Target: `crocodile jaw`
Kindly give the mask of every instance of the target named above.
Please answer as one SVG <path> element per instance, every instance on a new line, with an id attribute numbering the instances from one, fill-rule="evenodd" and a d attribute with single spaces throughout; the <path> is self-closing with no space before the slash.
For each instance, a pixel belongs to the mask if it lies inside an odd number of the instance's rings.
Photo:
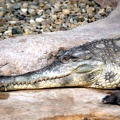
<path id="1" fill-rule="evenodd" d="M 95 71 L 94 67 L 91 68 L 90 66 L 85 67 L 81 67 L 81 64 L 83 65 L 83 63 L 75 63 L 74 64 L 59 66 L 56 65 L 52 66 L 52 65 L 48 67 L 48 66 L 38 71 L 22 75 L 18 76 L 7 77 L 3 77 L 3 80 L 1 80 L 1 85 L 0 89 L 4 91 L 12 90 L 29 89 L 49 88 L 57 87 L 72 86 L 79 86 L 86 87 L 93 83 L 94 80 L 95 82 L 98 78 L 97 77 L 101 74 L 97 73 L 94 78 L 88 81 L 88 78 L 85 77 L 89 75 L 87 74 L 92 74 L 91 70 L 92 71 Z M 93 63 L 93 61 L 90 63 L 90 60 L 89 63 L 96 68 L 96 64 L 99 65 L 98 69 L 101 65 L 101 61 L 99 64 L 99 62 Z M 84 62 L 84 64 L 86 63 L 88 62 Z M 48 68 L 50 67 L 51 69 Z M 100 70 L 95 70 L 98 71 Z"/>
<path id="2" fill-rule="evenodd" d="M 18 90 L 27 89 L 36 89 L 45 88 L 49 88 L 64 87 L 73 87 L 77 86 L 82 87 L 89 87 L 93 82 L 94 80 L 94 82 L 98 80 L 99 76 L 99 75 L 95 77 L 93 81 L 89 81 L 89 82 L 85 80 L 81 79 L 82 77 L 83 79 L 83 75 L 78 74 L 74 73 L 75 74 L 72 74 L 68 76 L 60 78 L 53 79 L 43 80 L 33 83 L 19 84 L 15 83 L 17 84 L 9 84 L 5 86 L 5 85 L 2 87 L 1 88 L 2 91 Z"/>

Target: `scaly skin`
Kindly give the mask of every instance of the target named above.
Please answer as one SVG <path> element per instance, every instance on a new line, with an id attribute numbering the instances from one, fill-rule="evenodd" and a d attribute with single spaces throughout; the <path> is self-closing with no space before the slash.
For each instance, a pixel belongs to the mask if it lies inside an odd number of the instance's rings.
<path id="1" fill-rule="evenodd" d="M 113 89 L 120 88 L 120 72 L 119 74 L 120 68 L 120 60 L 119 62 L 120 56 L 120 38 L 116 38 L 118 39 L 103 39 L 100 41 L 95 41 L 66 50 L 62 51 L 59 51 L 58 55 L 57 55 L 55 60 L 51 65 L 47 66 L 44 68 L 37 71 L 32 72 L 17 76 L 1 76 L 0 79 L 0 90 L 5 91 L 13 90 L 28 89 L 51 88 L 54 87 L 77 86 L 84 87 L 90 87 L 104 89 Z"/>

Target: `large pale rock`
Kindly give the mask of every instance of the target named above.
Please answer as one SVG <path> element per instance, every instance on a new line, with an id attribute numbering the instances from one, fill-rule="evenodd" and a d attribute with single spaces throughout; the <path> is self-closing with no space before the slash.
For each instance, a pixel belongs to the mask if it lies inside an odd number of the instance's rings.
<path id="1" fill-rule="evenodd" d="M 115 10 L 106 18 L 89 24 L 78 27 L 72 30 L 66 31 L 57 32 L 40 34 L 41 35 L 34 35 L 12 38 L 0 41 L 0 49 L 1 47 L 0 54 L 0 75 L 11 75 L 20 74 L 39 69 L 51 62 L 47 60 L 48 56 L 49 53 L 57 51 L 60 47 L 70 48 L 71 47 L 84 43 L 88 41 L 91 41 L 96 39 L 99 40 L 102 38 L 109 38 L 116 37 L 120 36 L 120 11 L 120 3 L 119 3 Z"/>
<path id="2" fill-rule="evenodd" d="M 101 102 L 101 98 L 105 96 L 106 92 L 107 91 L 99 90 L 100 91 L 90 89 L 80 88 L 63 88 L 61 89 L 48 89 L 44 90 L 26 91 L 21 91 L 5 93 L 0 93 L 0 120 L 50 120 L 120 120 L 120 106 L 109 105 L 105 104 L 105 105 Z"/>
<path id="3" fill-rule="evenodd" d="M 95 2 L 99 4 L 103 7 L 110 5 L 111 6 L 114 8 L 115 8 L 117 4 L 119 1 L 120 0 L 94 0 Z"/>

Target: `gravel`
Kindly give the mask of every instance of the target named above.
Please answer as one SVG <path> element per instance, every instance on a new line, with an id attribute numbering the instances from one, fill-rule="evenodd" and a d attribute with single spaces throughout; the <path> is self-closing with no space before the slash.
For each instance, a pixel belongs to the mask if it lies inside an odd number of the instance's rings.
<path id="1" fill-rule="evenodd" d="M 81 25 L 87 24 L 94 21 L 101 19 L 102 19 L 110 14 L 109 13 L 113 10 L 110 6 L 106 6 L 106 8 L 102 8 L 97 4 L 91 0 L 29 0 L 31 1 L 23 0 L 6 0 L 4 3 L 4 0 L 0 2 L 0 40 L 6 38 L 13 37 L 21 35 L 38 34 L 45 32 L 64 31 L 69 30 Z"/>

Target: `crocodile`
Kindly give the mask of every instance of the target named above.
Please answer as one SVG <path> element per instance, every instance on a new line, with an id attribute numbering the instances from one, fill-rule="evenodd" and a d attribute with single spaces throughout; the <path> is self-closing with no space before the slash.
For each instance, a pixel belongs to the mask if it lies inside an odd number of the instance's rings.
<path id="1" fill-rule="evenodd" d="M 25 89 L 36 89 L 45 88 L 66 87 L 72 87 L 76 86 L 83 87 L 89 87 L 103 89 L 119 89 L 120 87 L 120 72 L 119 74 L 120 68 L 120 38 L 115 38 L 111 39 L 105 39 L 97 40 L 80 45 L 74 47 L 66 50 L 59 50 L 53 63 L 39 70 L 35 71 L 29 72 L 25 74 L 14 76 L 0 76 L 0 90 L 3 91 L 7 91 Z M 108 96 L 103 99 L 103 103 L 107 103 L 107 100 L 112 96 Z M 120 97 L 118 97 L 118 102 L 120 99 Z"/>

